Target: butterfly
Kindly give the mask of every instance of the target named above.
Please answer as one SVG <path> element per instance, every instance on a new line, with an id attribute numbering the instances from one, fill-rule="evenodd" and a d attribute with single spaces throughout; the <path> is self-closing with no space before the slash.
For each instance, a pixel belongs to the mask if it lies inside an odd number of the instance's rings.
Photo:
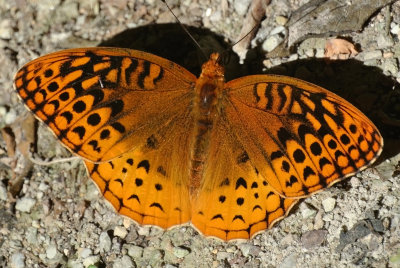
<path id="1" fill-rule="evenodd" d="M 118 48 L 97 47 L 64 50 L 46 55 L 27 63 L 15 75 L 15 89 L 27 107 L 47 125 L 64 146 L 84 160 L 88 173 L 104 196 L 120 214 L 127 216 L 139 224 L 158 226 L 165 229 L 189 222 L 202 234 L 226 240 L 251 238 L 286 216 L 299 199 L 306 197 L 364 169 L 376 160 L 383 148 L 383 140 L 377 128 L 364 114 L 344 99 L 316 85 L 291 77 L 272 75 L 252 75 L 225 82 L 220 54 L 214 53 L 204 65 L 198 78 L 180 66 L 166 59 L 140 51 Z"/>

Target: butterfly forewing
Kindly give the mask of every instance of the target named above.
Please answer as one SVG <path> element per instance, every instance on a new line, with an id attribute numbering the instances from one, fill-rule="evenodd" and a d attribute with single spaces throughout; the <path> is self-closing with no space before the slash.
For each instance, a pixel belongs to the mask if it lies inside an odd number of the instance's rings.
<path id="1" fill-rule="evenodd" d="M 360 170 L 376 160 L 382 150 L 383 140 L 379 132 L 372 122 L 351 104 L 333 93 L 312 84 L 293 78 L 269 75 L 250 76 L 231 81 L 226 84 L 227 98 L 225 112 L 234 134 L 243 146 L 252 164 L 269 183 L 278 194 L 287 197 L 304 197 Z"/>
<path id="2" fill-rule="evenodd" d="M 132 145 L 143 143 L 155 132 L 184 109 L 188 110 L 193 93 L 192 88 L 196 77 L 181 67 L 169 61 L 150 54 L 138 51 L 112 48 L 88 48 L 67 50 L 50 54 L 37 59 L 27 64 L 16 74 L 15 81 L 16 89 L 28 108 L 49 126 L 55 134 L 69 149 L 88 160 L 100 162 L 112 159 L 130 150 L 134 149 Z"/>

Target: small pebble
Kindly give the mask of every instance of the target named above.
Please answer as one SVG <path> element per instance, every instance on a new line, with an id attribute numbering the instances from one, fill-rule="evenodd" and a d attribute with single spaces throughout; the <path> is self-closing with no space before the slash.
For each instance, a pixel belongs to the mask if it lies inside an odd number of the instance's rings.
<path id="1" fill-rule="evenodd" d="M 240 249 L 244 257 L 252 256 L 257 256 L 260 252 L 261 251 L 260 247 L 259 247 L 249 244 L 245 243 L 247 244 L 241 244 L 238 246 Z"/>
<path id="2" fill-rule="evenodd" d="M 303 219 L 306 219 L 314 216 L 317 212 L 315 209 L 312 209 L 304 203 L 302 203 L 300 204 L 300 208 L 301 214 Z"/>
<path id="3" fill-rule="evenodd" d="M 147 226 L 138 226 L 138 230 L 137 231 L 139 235 L 143 236 L 147 236 L 151 233 L 150 232 L 151 227 Z"/>
<path id="4" fill-rule="evenodd" d="M 282 26 L 286 24 L 288 20 L 288 18 L 284 16 L 279 15 L 277 16 L 276 16 L 275 20 L 278 25 L 282 25 Z"/>
<path id="5" fill-rule="evenodd" d="M 100 261 L 100 256 L 98 255 L 92 255 L 87 257 L 83 260 L 83 264 L 86 268 L 87 267 L 91 265 L 94 265 Z"/>
<path id="6" fill-rule="evenodd" d="M 322 213 L 320 212 L 318 212 L 315 217 L 314 220 L 314 224 L 313 228 L 316 229 L 321 229 L 324 225 L 324 221 L 322 219 Z"/>
<path id="7" fill-rule="evenodd" d="M 11 255 L 10 264 L 11 268 L 24 268 L 25 266 L 25 258 L 24 254 L 23 254 L 19 252 L 16 252 Z"/>
<path id="8" fill-rule="evenodd" d="M 119 237 L 123 239 L 125 238 L 128 233 L 125 227 L 120 226 L 116 226 L 114 230 L 114 235 Z"/>
<path id="9" fill-rule="evenodd" d="M 277 267 L 281 268 L 290 268 L 297 267 L 297 254 L 295 253 L 291 253 L 293 254 L 289 255 L 283 259 L 282 263 Z"/>
<path id="10" fill-rule="evenodd" d="M 308 249 L 321 245 L 325 240 L 328 233 L 328 231 L 324 230 L 313 230 L 307 232 L 302 235 L 301 240 L 302 243 L 304 248 Z"/>
<path id="11" fill-rule="evenodd" d="M 92 250 L 88 248 L 82 248 L 78 249 L 78 256 L 83 259 L 84 259 L 90 256 L 91 254 L 92 256 Z"/>
<path id="12" fill-rule="evenodd" d="M 0 200 L 5 201 L 8 199 L 7 192 L 7 191 L 3 184 L 1 182 L 0 184 Z"/>
<path id="13" fill-rule="evenodd" d="M 233 4 L 233 6 L 236 12 L 241 16 L 245 15 L 249 7 L 251 0 L 235 0 Z"/>
<path id="14" fill-rule="evenodd" d="M 392 58 L 394 55 L 394 53 L 392 52 L 384 52 L 383 54 L 383 58 L 387 59 L 388 58 Z"/>
<path id="15" fill-rule="evenodd" d="M 128 255 L 134 258 L 138 258 L 142 257 L 143 253 L 143 248 L 139 246 L 133 245 L 129 245 L 128 247 L 127 245 Z"/>
<path id="16" fill-rule="evenodd" d="M 283 38 L 278 35 L 272 35 L 267 38 L 262 45 L 262 49 L 267 52 L 270 52 L 280 45 L 283 41 Z"/>
<path id="17" fill-rule="evenodd" d="M 52 244 L 53 245 L 49 245 L 46 250 L 46 257 L 49 259 L 53 259 L 57 256 L 58 252 L 56 245 Z"/>
<path id="18" fill-rule="evenodd" d="M 329 197 L 322 201 L 322 204 L 325 212 L 329 212 L 333 210 L 335 206 L 336 202 L 337 201 L 333 198 Z"/>
<path id="19" fill-rule="evenodd" d="M 29 197 L 22 197 L 22 198 L 17 200 L 16 206 L 16 210 L 23 212 L 30 212 L 32 208 L 35 204 L 36 200 Z"/>
<path id="20" fill-rule="evenodd" d="M 183 258 L 191 252 L 187 249 L 182 247 L 174 247 L 173 250 L 173 254 L 178 258 Z"/>
<path id="21" fill-rule="evenodd" d="M 127 229 L 133 224 L 133 221 L 129 218 L 125 218 L 124 216 L 123 222 L 123 226 Z"/>
<path id="22" fill-rule="evenodd" d="M 132 259 L 128 256 L 126 255 L 119 259 L 115 260 L 112 267 L 115 268 L 128 268 L 135 267 L 133 261 L 132 263 Z"/>
<path id="23" fill-rule="evenodd" d="M 16 111 L 13 109 L 12 109 L 8 112 L 7 112 L 4 118 L 4 122 L 7 124 L 11 124 L 14 123 L 17 117 Z"/>
<path id="24" fill-rule="evenodd" d="M 107 232 L 102 232 L 99 237 L 99 246 L 100 252 L 108 252 L 111 248 L 111 243 L 112 245 L 111 239 L 108 234 Z"/>
<path id="25" fill-rule="evenodd" d="M 286 33 L 286 28 L 282 26 L 277 26 L 279 27 L 275 27 L 274 30 L 273 28 L 269 34 L 270 36 L 281 33 Z"/>
<path id="26" fill-rule="evenodd" d="M 390 32 L 395 35 L 399 35 L 400 31 L 400 27 L 399 24 L 395 24 L 393 22 L 391 26 Z"/>
<path id="27" fill-rule="evenodd" d="M 13 35 L 13 31 L 11 23 L 11 20 L 7 19 L 5 19 L 0 22 L 0 38 L 3 39 L 11 39 Z"/>

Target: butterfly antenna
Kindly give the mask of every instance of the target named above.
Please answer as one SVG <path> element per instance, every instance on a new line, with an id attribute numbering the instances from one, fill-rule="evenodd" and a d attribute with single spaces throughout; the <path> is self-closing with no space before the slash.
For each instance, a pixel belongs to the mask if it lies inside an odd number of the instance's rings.
<path id="1" fill-rule="evenodd" d="M 191 34 L 188 30 L 180 21 L 166 2 L 166 0 L 161 0 L 166 6 L 170 12 L 175 18 L 178 23 L 186 33 L 192 40 L 195 44 L 200 50 L 202 54 L 206 61 L 208 58 L 202 49 L 200 45 Z"/>
<path id="2" fill-rule="evenodd" d="M 226 62 L 227 65 L 227 60 L 224 59 L 226 58 L 228 57 L 228 61 L 229 63 L 229 51 L 236 45 L 242 41 L 249 35 L 257 28 L 259 27 L 260 23 L 259 21 L 257 24 L 255 24 L 251 30 L 241 38 L 228 48 L 226 49 L 222 52 L 220 57 L 223 58 L 223 60 L 220 61 Z"/>

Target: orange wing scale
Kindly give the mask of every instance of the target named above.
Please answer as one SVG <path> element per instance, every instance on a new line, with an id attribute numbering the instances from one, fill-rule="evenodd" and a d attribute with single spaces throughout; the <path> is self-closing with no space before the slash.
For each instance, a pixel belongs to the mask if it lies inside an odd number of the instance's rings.
<path id="1" fill-rule="evenodd" d="M 286 216 L 299 199 L 322 189 L 365 168 L 376 160 L 382 150 L 383 140 L 374 124 L 356 108 L 340 97 L 322 88 L 294 78 L 268 75 L 249 76 L 225 83 L 223 67 L 219 63 L 219 54 L 213 54 L 198 79 L 183 68 L 165 59 L 139 51 L 111 48 L 86 48 L 61 51 L 38 58 L 22 67 L 15 76 L 15 88 L 27 107 L 50 128 L 60 141 L 74 153 L 83 158 L 89 174 L 105 197 L 118 212 L 141 224 L 158 226 L 165 229 L 188 222 L 205 235 L 227 240 L 238 239 L 249 239 L 259 232 L 269 228 L 277 221 Z"/>

